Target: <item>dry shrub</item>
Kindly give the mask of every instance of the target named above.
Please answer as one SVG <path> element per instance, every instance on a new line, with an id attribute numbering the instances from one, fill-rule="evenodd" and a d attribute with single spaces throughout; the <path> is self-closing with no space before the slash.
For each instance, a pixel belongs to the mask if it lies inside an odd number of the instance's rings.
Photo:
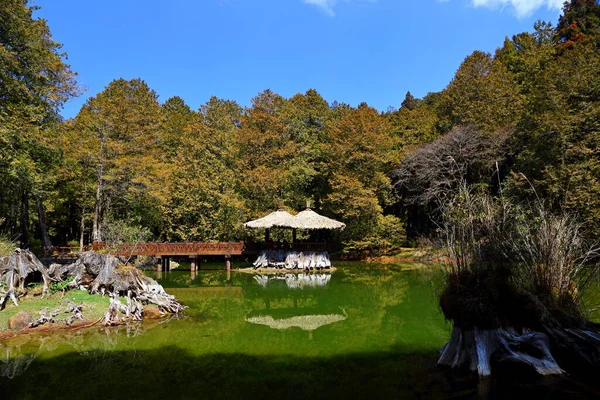
<path id="1" fill-rule="evenodd" d="M 493 199 L 485 193 L 478 193 L 463 183 L 458 194 L 444 205 L 439 231 L 446 247 L 449 264 L 449 275 L 446 287 L 440 298 L 440 306 L 446 317 L 460 327 L 520 326 L 525 327 L 548 326 L 581 327 L 587 324 L 581 305 L 582 293 L 598 272 L 598 248 L 585 242 L 581 226 L 573 215 L 551 213 L 539 199 L 533 204 L 515 205 L 504 199 Z"/>

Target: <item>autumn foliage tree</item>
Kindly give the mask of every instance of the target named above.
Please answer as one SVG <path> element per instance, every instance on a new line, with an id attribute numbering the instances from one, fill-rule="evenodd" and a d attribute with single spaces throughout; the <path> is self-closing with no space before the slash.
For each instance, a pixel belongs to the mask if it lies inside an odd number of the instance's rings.
<path id="1" fill-rule="evenodd" d="M 140 79 L 126 80 L 120 79 L 110 83 L 105 90 L 87 101 L 73 122 L 70 147 L 77 162 L 89 168 L 88 176 L 92 175 L 95 182 L 89 184 L 95 188 L 92 240 L 101 242 L 103 225 L 110 218 L 127 219 L 138 222 L 144 221 L 147 226 L 153 227 L 158 223 L 157 208 L 164 199 L 164 180 L 168 171 L 164 166 L 160 145 L 162 138 L 159 129 L 162 113 L 155 93 Z"/>

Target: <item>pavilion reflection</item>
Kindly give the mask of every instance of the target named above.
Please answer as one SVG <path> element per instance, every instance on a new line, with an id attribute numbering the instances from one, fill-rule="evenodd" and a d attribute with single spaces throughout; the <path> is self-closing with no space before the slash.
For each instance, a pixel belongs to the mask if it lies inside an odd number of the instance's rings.
<path id="1" fill-rule="evenodd" d="M 298 289 L 311 288 L 326 287 L 330 281 L 331 277 L 331 274 L 322 274 L 318 273 L 314 274 L 308 273 L 293 274 L 288 274 L 266 275 L 257 274 L 253 276 L 254 280 L 262 287 L 267 288 L 269 284 L 277 281 L 281 281 L 285 282 L 286 286 L 291 289 Z"/>

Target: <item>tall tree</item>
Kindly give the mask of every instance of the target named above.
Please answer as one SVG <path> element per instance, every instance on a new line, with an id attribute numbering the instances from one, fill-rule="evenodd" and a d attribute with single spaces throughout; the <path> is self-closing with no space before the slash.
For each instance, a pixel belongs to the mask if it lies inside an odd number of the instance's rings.
<path id="1" fill-rule="evenodd" d="M 119 79 L 110 83 L 105 90 L 87 101 L 75 119 L 74 128 L 77 132 L 74 145 L 80 144 L 77 151 L 81 160 L 93 166 L 95 177 L 94 186 L 96 190 L 94 211 L 92 241 L 102 241 L 102 230 L 106 217 L 131 219 L 144 222 L 147 227 L 157 228 L 158 218 L 157 209 L 164 200 L 164 181 L 168 170 L 163 167 L 163 158 L 160 150 L 161 136 L 158 129 L 162 118 L 161 108 L 157 100 L 157 94 L 140 79 L 127 80 Z"/>
<path id="2" fill-rule="evenodd" d="M 238 130 L 242 109 L 237 103 L 212 97 L 207 103 L 201 106 L 198 115 L 189 124 L 181 138 L 179 153 L 174 160 L 173 184 L 165 211 L 169 223 L 168 238 L 182 240 L 232 240 L 239 236 L 244 214 L 244 203 L 237 193 L 239 176 L 236 167 L 236 153 L 233 147 L 233 143 Z"/>
<path id="3" fill-rule="evenodd" d="M 522 107 L 522 99 L 514 75 L 507 71 L 503 64 L 493 58 L 490 54 L 479 51 L 475 51 L 463 62 L 445 91 L 453 124 L 474 125 L 488 132 L 492 132 L 497 129 L 513 126 L 517 123 Z"/>
<path id="4" fill-rule="evenodd" d="M 14 228 L 18 223 L 17 212 L 10 210 L 20 204 L 21 212 L 21 245 L 28 245 L 28 233 L 30 198 L 38 199 L 33 203 L 42 207 L 39 183 L 43 181 L 42 177 L 45 172 L 39 158 L 48 152 L 47 130 L 58 121 L 58 113 L 65 101 L 78 93 L 75 74 L 65 62 L 65 54 L 60 52 L 61 44 L 53 40 L 45 20 L 33 18 L 33 14 L 38 7 L 29 5 L 27 0 L 5 0 L 0 9 L 0 178 L 4 183 L 0 189 L 1 213 L 8 217 L 8 225 Z"/>
<path id="5" fill-rule="evenodd" d="M 295 154 L 296 148 L 295 142 L 291 140 L 290 131 L 285 123 L 284 114 L 286 99 L 270 90 L 266 90 L 252 99 L 252 107 L 246 109 L 241 119 L 241 127 L 236 138 L 236 145 L 238 152 L 238 168 L 244 175 L 245 179 L 240 182 L 242 194 L 246 201 L 247 207 L 256 213 L 253 217 L 265 211 L 270 210 L 277 206 L 285 197 L 285 186 L 289 173 L 287 166 Z"/>
<path id="6" fill-rule="evenodd" d="M 593 44 L 597 49 L 600 45 L 600 6 L 597 0 L 573 0 L 564 2 L 563 13 L 559 19 L 556 34 L 560 41 L 559 49 L 571 49 L 578 44 Z"/>
<path id="7" fill-rule="evenodd" d="M 329 170 L 330 154 L 328 150 L 330 139 L 330 131 L 334 123 L 334 113 L 332 109 L 322 96 L 315 89 L 310 89 L 304 94 L 298 94 L 289 99 L 286 105 L 284 113 L 285 123 L 290 133 L 290 138 L 294 143 L 296 150 L 288 166 L 288 177 L 284 188 L 285 192 L 284 200 L 295 209 L 303 207 L 305 199 L 311 199 L 313 205 L 319 206 L 328 193 L 329 188 L 327 183 Z"/>

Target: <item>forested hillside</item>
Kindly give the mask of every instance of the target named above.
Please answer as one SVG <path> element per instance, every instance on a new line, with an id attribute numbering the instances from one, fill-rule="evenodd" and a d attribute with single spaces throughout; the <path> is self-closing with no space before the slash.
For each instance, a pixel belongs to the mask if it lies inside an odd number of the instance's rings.
<path id="1" fill-rule="evenodd" d="M 436 231 L 431 219 L 444 197 L 455 190 L 461 178 L 495 195 L 500 193 L 520 199 L 541 196 L 551 207 L 576 213 L 593 237 L 600 233 L 600 6 L 596 0 L 568 1 L 556 26 L 540 21 L 532 30 L 504 40 L 493 55 L 476 50 L 466 58 L 445 90 L 419 98 L 399 93 L 399 108 L 381 112 L 364 103 L 357 107 L 335 102 L 330 104 L 314 89 L 287 99 L 269 90 L 259 93 L 246 108 L 230 100 L 213 97 L 195 110 L 178 97 L 163 100 L 141 79 L 115 79 L 100 93 L 88 99 L 75 118 L 64 121 L 58 116 L 63 102 L 79 93 L 76 78 L 43 20 L 36 19 L 33 7 L 20 0 L 7 0 L 0 8 L 0 99 L 0 233 L 37 250 L 71 242 L 102 240 L 112 231 L 135 227 L 154 240 L 239 240 L 251 235 L 240 227 L 244 222 L 268 213 L 280 205 L 298 212 L 308 199 L 316 210 L 348 224 L 338 239 L 347 253 L 356 255 L 388 253 Z M 527 179 L 537 188 L 534 195 Z"/>

